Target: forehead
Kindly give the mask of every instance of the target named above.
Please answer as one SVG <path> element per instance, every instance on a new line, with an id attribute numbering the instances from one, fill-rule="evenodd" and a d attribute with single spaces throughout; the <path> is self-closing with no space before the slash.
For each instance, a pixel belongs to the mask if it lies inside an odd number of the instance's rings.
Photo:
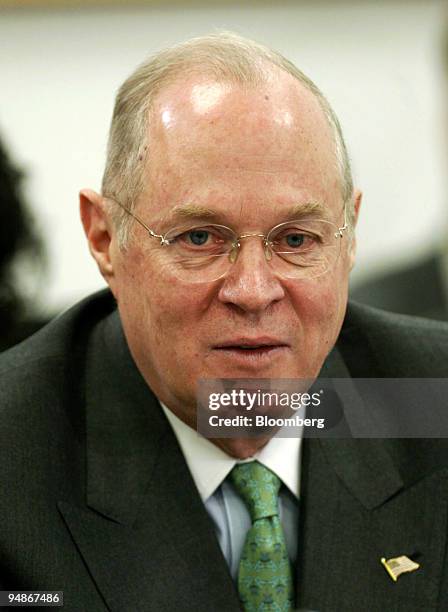
<path id="1" fill-rule="evenodd" d="M 258 214 L 304 202 L 315 201 L 326 202 L 331 208 L 340 197 L 340 179 L 335 160 L 335 148 L 331 128 L 315 96 L 295 79 L 282 71 L 278 70 L 269 75 L 265 83 L 250 87 L 199 76 L 174 83 L 162 90 L 152 108 L 149 124 L 150 157 L 146 177 L 146 202 L 151 201 L 158 211 L 167 211 L 186 202 L 210 206 L 218 205 L 248 213 L 256 209 Z"/>

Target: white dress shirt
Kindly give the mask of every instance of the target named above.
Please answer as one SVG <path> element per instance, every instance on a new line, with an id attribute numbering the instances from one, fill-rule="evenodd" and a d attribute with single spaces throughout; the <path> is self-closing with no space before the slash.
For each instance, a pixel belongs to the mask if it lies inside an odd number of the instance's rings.
<path id="1" fill-rule="evenodd" d="M 228 455 L 210 441 L 188 426 L 176 416 L 165 406 L 161 404 L 180 446 L 199 493 L 214 524 L 217 537 L 233 578 L 237 578 L 239 561 L 246 534 L 251 525 L 250 517 L 245 505 L 227 477 L 236 464 L 256 460 L 267 467 L 279 477 L 284 485 L 279 493 L 279 515 L 285 534 L 290 560 L 294 565 L 297 555 L 298 519 L 299 503 L 301 437 L 283 438 L 277 434 L 259 451 L 251 459 L 239 460 Z"/>

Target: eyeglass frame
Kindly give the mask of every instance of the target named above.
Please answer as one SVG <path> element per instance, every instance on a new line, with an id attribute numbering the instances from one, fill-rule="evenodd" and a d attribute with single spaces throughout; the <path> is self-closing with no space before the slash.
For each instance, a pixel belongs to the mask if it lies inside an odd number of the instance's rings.
<path id="1" fill-rule="evenodd" d="M 258 237 L 263 238 L 263 244 L 265 248 L 266 259 L 269 261 L 268 253 L 276 252 L 271 249 L 267 238 L 275 229 L 289 222 L 287 221 L 278 224 L 271 228 L 267 234 L 251 233 L 246 233 L 239 235 L 231 228 L 218 224 L 210 224 L 216 227 L 224 228 L 231 231 L 235 236 L 235 240 L 232 244 L 231 250 L 227 253 L 222 253 L 229 256 L 231 263 L 235 262 L 241 246 L 239 241 L 244 238 L 253 237 Z M 147 231 L 149 236 L 160 240 L 160 246 L 169 246 L 173 241 L 166 239 L 166 235 L 172 231 L 175 227 L 167 231 L 164 235 L 158 234 L 148 227 L 144 221 L 136 214 L 116 199 L 108 197 L 107 199 L 111 199 L 133 218 Z M 347 211 L 347 202 L 344 202 L 344 226 L 338 227 L 333 237 L 342 239 L 344 236 L 344 232 L 348 230 Z"/>

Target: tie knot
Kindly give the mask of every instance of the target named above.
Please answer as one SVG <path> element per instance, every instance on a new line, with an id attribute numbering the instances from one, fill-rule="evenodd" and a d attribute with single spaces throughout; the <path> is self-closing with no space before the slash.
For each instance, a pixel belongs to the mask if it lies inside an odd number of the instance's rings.
<path id="1" fill-rule="evenodd" d="M 266 467 L 256 461 L 239 464 L 234 467 L 230 475 L 232 481 L 238 493 L 245 503 L 250 514 L 252 522 L 259 519 L 278 515 L 278 494 L 281 483 L 280 479 Z"/>

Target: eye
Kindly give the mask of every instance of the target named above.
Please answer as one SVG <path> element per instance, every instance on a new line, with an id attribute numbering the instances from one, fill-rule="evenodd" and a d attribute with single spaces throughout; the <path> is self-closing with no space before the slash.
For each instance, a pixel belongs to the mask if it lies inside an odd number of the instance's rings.
<path id="1" fill-rule="evenodd" d="M 294 232 L 289 234 L 285 236 L 286 242 L 288 246 L 295 249 L 303 245 L 305 241 L 305 235 L 297 232 Z"/>
<path id="2" fill-rule="evenodd" d="M 186 237 L 188 241 L 190 241 L 193 245 L 197 246 L 201 246 L 207 243 L 209 236 L 209 231 L 202 229 L 195 229 L 188 232 Z"/>
<path id="3" fill-rule="evenodd" d="M 302 228 L 296 227 L 288 227 L 284 228 L 281 228 L 279 232 L 270 237 L 270 244 L 274 251 L 279 252 L 293 252 L 302 253 L 316 247 L 319 242 L 319 237 Z"/>
<path id="4" fill-rule="evenodd" d="M 233 242 L 235 238 L 231 230 L 223 226 L 215 225 L 199 226 L 187 228 L 177 228 L 166 234 L 166 238 L 173 249 L 187 256 L 193 256 L 214 255 L 223 254 L 231 250 Z"/>

